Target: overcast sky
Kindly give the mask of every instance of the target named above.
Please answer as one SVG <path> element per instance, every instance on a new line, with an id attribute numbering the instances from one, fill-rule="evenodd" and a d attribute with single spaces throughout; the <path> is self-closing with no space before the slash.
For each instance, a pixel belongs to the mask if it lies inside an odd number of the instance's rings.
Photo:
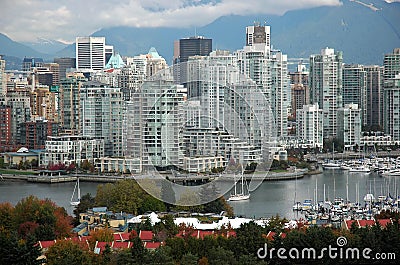
<path id="1" fill-rule="evenodd" d="M 16 41 L 33 41 L 38 37 L 58 40 L 68 42 L 74 42 L 76 36 L 87 36 L 99 29 L 114 26 L 155 27 L 163 26 L 170 27 L 198 27 L 206 25 L 221 16 L 232 14 L 244 15 L 259 14 L 282 14 L 290 10 L 327 5 L 333 6 L 342 4 L 340 0 L 0 0 L 0 31 Z"/>

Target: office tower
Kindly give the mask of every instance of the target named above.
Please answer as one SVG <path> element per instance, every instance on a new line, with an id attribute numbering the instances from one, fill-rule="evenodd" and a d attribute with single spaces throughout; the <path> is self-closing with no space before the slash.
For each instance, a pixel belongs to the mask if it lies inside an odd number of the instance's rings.
<path id="1" fill-rule="evenodd" d="M 32 71 L 34 67 L 42 67 L 44 62 L 42 58 L 29 58 L 25 57 L 23 60 L 22 65 L 22 71 L 27 72 L 28 72 Z"/>
<path id="2" fill-rule="evenodd" d="M 300 63 L 297 67 L 296 71 L 289 73 L 290 78 L 291 94 L 291 100 L 292 116 L 296 118 L 297 117 L 296 113 L 297 109 L 302 109 L 304 105 L 308 105 L 310 101 L 309 94 L 309 87 L 308 83 L 309 73 L 304 65 Z"/>
<path id="3" fill-rule="evenodd" d="M 290 95 L 290 88 L 288 72 L 287 65 L 287 55 L 283 54 L 279 51 L 272 51 L 270 65 L 271 63 L 271 105 L 273 114 L 275 121 L 277 137 L 282 139 L 287 137 L 287 121 L 290 108 L 291 104 Z"/>
<path id="4" fill-rule="evenodd" d="M 202 36 L 196 36 L 192 37 L 179 39 L 179 52 L 174 52 L 178 55 L 175 59 L 175 63 L 182 63 L 187 62 L 190 56 L 208 56 L 212 50 L 212 39 L 209 39 Z"/>
<path id="5" fill-rule="evenodd" d="M 337 120 L 337 133 L 336 137 L 344 144 L 344 150 L 351 150 L 355 145 L 360 146 L 361 130 L 361 110 L 359 109 L 357 104 L 345 104 L 344 107 L 338 109 Z"/>
<path id="6" fill-rule="evenodd" d="M 375 131 L 382 130 L 383 124 L 383 66 L 363 66 L 366 73 L 367 99 L 367 113 L 366 124 L 369 129 Z"/>
<path id="7" fill-rule="evenodd" d="M 191 56 L 208 56 L 212 50 L 212 40 L 201 36 L 194 36 L 194 37 L 179 39 L 179 51 L 174 51 L 174 54 L 178 54 L 174 59 L 174 79 L 178 82 L 176 83 L 182 84 L 188 88 L 188 98 L 200 96 L 196 93 L 198 90 L 198 88 L 192 84 L 192 86 L 187 86 L 188 80 L 186 63 Z"/>
<path id="8" fill-rule="evenodd" d="M 38 119 L 40 120 L 26 122 L 21 124 L 21 133 L 19 136 L 19 144 L 29 149 L 45 149 L 45 143 L 48 136 L 58 136 L 58 132 L 59 124 L 51 121 L 46 120 L 42 120 Z"/>
<path id="9" fill-rule="evenodd" d="M 58 99 L 60 128 L 60 133 L 75 135 L 73 134 L 78 135 L 81 131 L 80 125 L 81 127 L 80 98 L 80 93 L 82 82 L 86 82 L 85 78 L 72 76 L 61 81 Z"/>
<path id="10" fill-rule="evenodd" d="M 57 63 L 59 66 L 59 76 L 60 80 L 66 78 L 66 74 L 68 70 L 69 71 L 68 69 L 71 69 L 76 68 L 76 58 L 64 57 L 60 58 L 56 58 L 54 59 L 54 63 Z"/>
<path id="11" fill-rule="evenodd" d="M 105 37 L 76 37 L 76 68 L 79 70 L 102 70 L 106 63 L 105 46 Z"/>
<path id="12" fill-rule="evenodd" d="M 367 123 L 367 79 L 366 72 L 362 65 L 354 65 L 344 64 L 343 69 L 343 81 L 342 85 L 343 87 L 343 93 L 342 95 L 343 105 L 350 104 L 357 104 L 359 110 L 361 114 L 361 123 L 364 127 Z"/>
<path id="13" fill-rule="evenodd" d="M 310 74 L 309 78 L 310 92 L 310 100 L 312 104 L 318 103 L 319 107 L 324 111 L 324 138 L 335 137 L 336 135 L 337 110 L 343 106 L 342 101 L 342 52 L 335 52 L 334 49 L 326 48 L 327 49 L 322 49 L 320 54 L 310 56 Z"/>
<path id="14" fill-rule="evenodd" d="M 123 156 L 122 136 L 123 128 L 122 129 L 123 115 L 123 105 L 122 94 L 119 88 L 111 88 L 104 84 L 94 81 L 83 82 L 80 91 L 80 109 L 81 119 L 80 121 L 81 135 L 90 136 L 100 139 L 104 139 L 104 154 L 107 156 Z"/>
<path id="15" fill-rule="evenodd" d="M 305 105 L 300 109 L 296 109 L 297 117 L 296 116 L 297 125 L 296 132 L 299 143 L 303 148 L 323 148 L 323 139 L 324 135 L 323 126 L 323 111 L 319 107 L 318 103 L 311 105 Z"/>
<path id="16" fill-rule="evenodd" d="M 385 79 L 384 91 L 383 108 L 384 117 L 383 124 L 385 133 L 391 136 L 393 141 L 400 141 L 400 113 L 399 109 L 400 103 L 400 73 L 393 78 Z"/>

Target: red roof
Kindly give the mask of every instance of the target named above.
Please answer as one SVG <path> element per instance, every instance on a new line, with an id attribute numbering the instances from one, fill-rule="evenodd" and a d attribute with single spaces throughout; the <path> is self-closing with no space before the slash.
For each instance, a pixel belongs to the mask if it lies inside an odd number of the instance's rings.
<path id="1" fill-rule="evenodd" d="M 56 240 L 52 240 L 50 241 L 39 241 L 39 244 L 41 248 L 48 248 L 56 243 Z"/>
<path id="2" fill-rule="evenodd" d="M 129 248 L 132 246 L 131 242 L 127 241 L 129 242 L 118 242 L 114 241 L 112 245 L 112 248 L 116 249 L 116 248 L 120 249 L 124 249 Z"/>
<path id="3" fill-rule="evenodd" d="M 385 227 L 390 223 L 392 223 L 391 219 L 380 219 L 378 220 L 379 224 L 383 227 Z"/>
<path id="4" fill-rule="evenodd" d="M 139 234 L 139 238 L 143 241 L 152 241 L 153 239 L 153 232 L 151 231 L 141 230 Z"/>
<path id="5" fill-rule="evenodd" d="M 147 249 L 155 249 L 161 246 L 161 243 L 159 242 L 144 242 L 144 247 Z"/>
<path id="6" fill-rule="evenodd" d="M 350 229 L 353 223 L 354 222 L 357 228 L 358 226 L 359 228 L 359 222 L 358 224 L 357 220 L 347 220 L 345 221 L 346 227 L 346 229 Z"/>
<path id="7" fill-rule="evenodd" d="M 357 221 L 359 225 L 359 227 L 363 227 L 372 226 L 376 223 L 375 222 L 374 220 L 357 220 Z"/>
<path id="8" fill-rule="evenodd" d="M 115 233 L 113 234 L 114 240 L 115 241 L 128 241 L 129 239 L 129 233 Z"/>

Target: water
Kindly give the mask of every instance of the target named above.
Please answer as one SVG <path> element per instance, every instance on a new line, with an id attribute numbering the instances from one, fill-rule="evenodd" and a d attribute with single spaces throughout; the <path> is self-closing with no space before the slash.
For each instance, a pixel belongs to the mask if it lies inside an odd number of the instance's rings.
<path id="1" fill-rule="evenodd" d="M 324 183 L 325 185 L 325 197 L 331 200 L 335 197 L 340 197 L 346 199 L 348 185 L 348 199 L 351 201 L 358 201 L 363 202 L 363 198 L 367 193 L 371 193 L 377 196 L 390 194 L 394 196 L 398 193 L 398 189 L 400 185 L 400 179 L 390 179 L 379 177 L 375 172 L 368 175 L 360 173 L 349 173 L 337 170 L 325 171 L 321 174 L 309 176 L 295 180 L 273 181 L 263 182 L 258 189 L 252 192 L 250 200 L 234 202 L 228 202 L 233 206 L 235 214 L 254 218 L 275 216 L 277 214 L 282 217 L 291 218 L 299 217 L 299 213 L 292 211 L 293 202 L 298 201 L 302 202 L 306 199 L 315 199 L 315 188 L 317 191 L 318 202 L 324 199 Z M 0 202 L 8 201 L 15 205 L 21 199 L 30 195 L 34 195 L 40 198 L 49 198 L 58 205 L 65 208 L 69 214 L 72 214 L 73 209 L 69 204 L 72 193 L 76 182 L 47 184 L 37 183 L 32 183 L 21 181 L 0 181 Z M 80 182 L 81 194 L 91 193 L 94 197 L 96 190 L 98 183 Z M 358 198 L 356 189 L 358 185 L 359 194 Z"/>

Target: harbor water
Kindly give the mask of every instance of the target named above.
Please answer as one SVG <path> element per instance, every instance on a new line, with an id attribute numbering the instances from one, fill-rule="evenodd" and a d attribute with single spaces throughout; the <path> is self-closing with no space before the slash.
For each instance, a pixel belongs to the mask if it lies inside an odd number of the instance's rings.
<path id="1" fill-rule="evenodd" d="M 277 215 L 291 219 L 297 219 L 301 213 L 292 211 L 293 204 L 297 201 L 302 202 L 307 199 L 322 201 L 325 193 L 325 198 L 332 200 L 336 197 L 340 197 L 355 202 L 359 201 L 363 204 L 363 199 L 366 194 L 371 193 L 376 197 L 380 195 L 388 195 L 397 196 L 400 183 L 399 177 L 386 178 L 382 177 L 373 172 L 369 174 L 359 173 L 349 173 L 348 171 L 336 170 L 324 170 L 321 174 L 313 175 L 291 180 L 271 181 L 264 181 L 256 190 L 252 192 L 249 200 L 233 202 L 228 203 L 233 206 L 236 215 L 254 218 L 269 217 Z M 76 182 L 56 183 L 50 184 L 19 181 L 0 180 L 0 202 L 9 202 L 15 205 L 19 201 L 23 198 L 32 195 L 42 198 L 49 198 L 58 205 L 65 208 L 69 214 L 72 214 L 74 208 L 70 206 L 70 199 Z M 82 194 L 90 193 L 94 197 L 98 185 L 105 183 L 81 182 L 80 186 Z"/>

